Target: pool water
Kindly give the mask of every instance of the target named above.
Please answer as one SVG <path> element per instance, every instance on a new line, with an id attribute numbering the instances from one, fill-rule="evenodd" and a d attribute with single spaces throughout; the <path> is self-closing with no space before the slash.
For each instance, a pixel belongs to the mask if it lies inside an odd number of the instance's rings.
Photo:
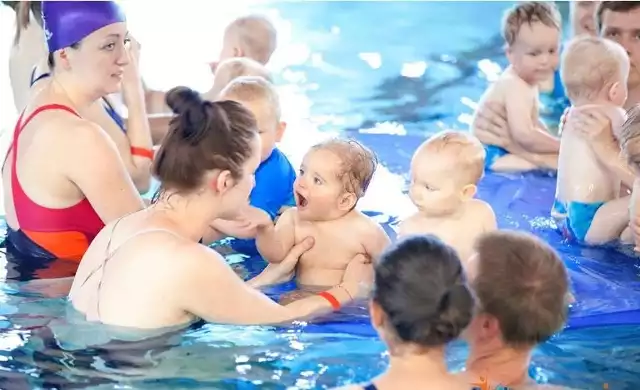
<path id="1" fill-rule="evenodd" d="M 338 132 L 359 139 L 377 152 L 382 164 L 360 208 L 379 220 L 392 235 L 396 221 L 412 210 L 405 193 L 410 155 L 427 135 L 446 128 L 466 129 L 474 105 L 486 86 L 504 65 L 498 29 L 502 11 L 510 4 L 495 2 L 350 2 L 259 3 L 235 2 L 221 10 L 201 2 L 181 6 L 154 4 L 154 20 L 143 19 L 146 10 L 140 2 L 125 2 L 134 33 L 143 43 L 142 67 L 150 85 L 165 88 L 182 83 L 204 90 L 211 81 L 204 62 L 214 58 L 220 46 L 216 35 L 235 14 L 251 9 L 264 10 L 275 19 L 282 40 L 270 66 L 277 72 L 288 128 L 282 147 L 296 165 L 309 144 Z M 64 298 L 75 267 L 60 261 L 41 268 L 20 259 L 2 258 L 5 282 L 0 287 L 0 389 L 116 389 L 301 389 L 324 388 L 367 380 L 384 370 L 388 359 L 363 307 L 355 306 L 309 323 L 300 322 L 284 327 L 238 327 L 198 323 L 189 329 L 140 342 L 104 343 L 116 330 L 84 323 L 69 314 Z M 639 263 L 628 248 L 587 249 L 563 241 L 549 216 L 554 193 L 554 178 L 541 172 L 522 175 L 487 174 L 480 186 L 479 197 L 492 203 L 502 228 L 525 229 L 545 238 L 559 251 L 568 267 L 576 300 L 567 329 L 536 350 L 530 374 L 541 383 L 554 383 L 581 389 L 640 389 L 640 304 Z M 259 273 L 264 261 L 235 255 L 228 261 L 247 277 Z M 463 342 L 451 346 L 448 359 L 453 370 L 462 368 L 466 352 Z M 552 100 L 545 105 L 546 118 L 551 124 L 561 113 Z M 291 288 L 291 283 L 267 290 L 274 297 Z M 198 45 L 183 44 L 199 35 Z M 172 19 L 172 29 L 160 23 Z"/>

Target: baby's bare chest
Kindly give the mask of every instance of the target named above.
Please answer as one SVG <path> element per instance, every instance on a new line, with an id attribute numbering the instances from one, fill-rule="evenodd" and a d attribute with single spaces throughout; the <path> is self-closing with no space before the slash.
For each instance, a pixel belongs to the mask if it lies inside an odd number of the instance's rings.
<path id="1" fill-rule="evenodd" d="M 356 231 L 340 223 L 302 223 L 296 227 L 295 238 L 296 243 L 300 242 L 306 237 L 310 236 L 314 238 L 314 246 L 300 258 L 300 266 L 305 267 L 340 269 L 344 269 L 350 260 L 359 253 L 364 253 L 364 247 Z"/>

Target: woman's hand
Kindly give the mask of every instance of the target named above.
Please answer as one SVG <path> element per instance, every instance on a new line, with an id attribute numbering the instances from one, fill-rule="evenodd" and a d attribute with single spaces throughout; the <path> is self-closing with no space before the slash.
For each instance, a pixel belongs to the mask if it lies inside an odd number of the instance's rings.
<path id="1" fill-rule="evenodd" d="M 475 132 L 484 142 L 504 148 L 510 147 L 510 137 L 504 137 L 509 133 L 506 110 L 503 106 L 494 102 L 487 102 L 479 108 L 475 114 Z"/>
<path id="2" fill-rule="evenodd" d="M 373 264 L 369 258 L 362 254 L 357 254 L 349 263 L 345 271 L 341 285 L 346 289 L 351 297 L 355 299 L 368 297 L 373 286 L 374 272 Z"/>
<path id="3" fill-rule="evenodd" d="M 575 107 L 566 113 L 565 126 L 578 133 L 596 142 L 602 142 L 607 143 L 616 142 L 613 136 L 610 118 L 604 111 L 597 107 L 593 106 L 584 106 L 580 107 Z"/>
<path id="4" fill-rule="evenodd" d="M 249 282 L 248 283 L 254 287 L 258 287 L 285 282 L 290 280 L 293 276 L 294 271 L 300 257 L 314 246 L 314 239 L 311 237 L 306 237 L 303 241 L 294 246 L 289 252 L 282 262 L 275 264 L 270 263 L 263 271 L 263 272 Z"/>
<path id="5" fill-rule="evenodd" d="M 128 49 L 127 47 L 129 62 L 125 67 L 122 82 L 122 89 L 123 99 L 126 104 L 133 99 L 138 99 L 141 91 L 144 97 L 144 90 L 142 86 L 142 81 L 140 76 L 139 67 L 140 51 L 141 45 L 134 37 L 130 36 L 130 41 Z"/>
<path id="6" fill-rule="evenodd" d="M 264 211 L 258 208 L 250 206 L 238 213 L 235 219 L 231 220 L 223 219 L 217 219 L 212 222 L 210 226 L 212 228 L 226 236 L 244 239 L 254 238 L 256 236 L 258 227 L 273 225 L 273 222 L 268 214 Z"/>

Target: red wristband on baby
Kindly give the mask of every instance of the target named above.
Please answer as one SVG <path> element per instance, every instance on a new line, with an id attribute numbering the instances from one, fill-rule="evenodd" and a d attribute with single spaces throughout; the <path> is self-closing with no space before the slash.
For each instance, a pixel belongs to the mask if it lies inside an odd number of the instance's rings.
<path id="1" fill-rule="evenodd" d="M 147 158 L 151 160 L 153 160 L 154 156 L 154 150 L 150 149 L 139 147 L 132 146 L 130 150 L 131 150 L 132 157 L 133 156 L 138 156 Z"/>
<path id="2" fill-rule="evenodd" d="M 322 297 L 328 301 L 331 305 L 334 310 L 339 310 L 341 306 L 340 302 L 336 299 L 336 297 L 327 291 L 322 292 L 318 294 L 321 298 Z"/>

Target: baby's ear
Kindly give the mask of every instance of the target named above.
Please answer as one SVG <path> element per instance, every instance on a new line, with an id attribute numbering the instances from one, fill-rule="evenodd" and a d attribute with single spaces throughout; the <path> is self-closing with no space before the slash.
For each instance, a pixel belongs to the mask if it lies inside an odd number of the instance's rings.
<path id="1" fill-rule="evenodd" d="M 275 137 L 276 142 L 281 142 L 281 140 L 285 132 L 287 127 L 287 123 L 284 121 L 280 121 L 277 126 L 276 133 L 276 139 Z"/>
<path id="2" fill-rule="evenodd" d="M 339 201 L 339 205 L 338 206 L 341 211 L 348 211 L 352 210 L 355 206 L 358 200 L 355 194 L 350 192 L 345 192 L 341 197 Z"/>
<path id="3" fill-rule="evenodd" d="M 469 184 L 465 186 L 464 186 L 462 190 L 462 195 L 465 201 L 473 198 L 476 195 L 477 191 L 477 186 L 473 184 Z"/>

